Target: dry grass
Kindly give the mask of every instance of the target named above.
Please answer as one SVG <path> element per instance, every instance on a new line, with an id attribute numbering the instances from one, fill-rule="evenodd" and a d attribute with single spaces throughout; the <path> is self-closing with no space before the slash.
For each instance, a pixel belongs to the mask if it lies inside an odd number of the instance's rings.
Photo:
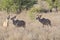
<path id="1" fill-rule="evenodd" d="M 42 17 L 50 19 L 52 23 L 52 27 L 48 26 L 46 26 L 43 28 L 41 23 L 38 21 L 36 19 L 34 23 L 29 17 L 28 17 L 26 12 L 22 12 L 21 14 L 17 16 L 17 19 L 26 21 L 26 29 L 24 31 L 24 28 L 20 27 L 21 28 L 16 27 L 13 25 L 11 20 L 10 19 L 9 26 L 6 30 L 6 28 L 2 26 L 2 24 L 5 19 L 7 15 L 8 14 L 2 14 L 6 12 L 0 12 L 0 40 L 60 40 L 60 12 L 56 13 L 53 13 L 55 12 L 48 14 L 50 13 L 46 14 L 43 13 L 42 15 L 44 15 Z M 12 16 L 14 16 L 13 13 Z"/>

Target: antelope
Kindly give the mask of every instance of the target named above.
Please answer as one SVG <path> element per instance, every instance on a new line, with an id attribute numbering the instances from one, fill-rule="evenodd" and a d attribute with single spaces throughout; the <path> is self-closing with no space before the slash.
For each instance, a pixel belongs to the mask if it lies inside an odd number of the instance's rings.
<path id="1" fill-rule="evenodd" d="M 26 25 L 25 21 L 16 19 L 15 21 L 16 16 L 12 17 L 11 19 L 14 25 L 18 27 L 22 27 L 25 28 L 25 23 Z"/>
<path id="2" fill-rule="evenodd" d="M 46 25 L 48 26 L 49 24 L 51 27 L 51 21 L 50 20 L 45 18 L 41 18 L 42 16 L 43 15 L 38 15 L 38 17 L 36 19 L 43 24 L 43 28 L 45 24 Z"/>

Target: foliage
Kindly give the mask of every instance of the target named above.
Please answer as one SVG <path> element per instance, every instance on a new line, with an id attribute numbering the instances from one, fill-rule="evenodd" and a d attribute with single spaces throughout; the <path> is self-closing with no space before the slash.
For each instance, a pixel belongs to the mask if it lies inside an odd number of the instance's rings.
<path id="1" fill-rule="evenodd" d="M 50 6 L 48 7 L 52 8 L 56 6 L 60 7 L 60 0 L 55 0 L 53 3 L 52 0 L 46 0 Z"/>
<path id="2" fill-rule="evenodd" d="M 35 14 L 39 12 L 40 12 L 41 7 L 40 9 L 40 7 L 35 7 L 33 6 L 28 12 L 29 16 L 32 20 L 35 19 Z"/>
<path id="3" fill-rule="evenodd" d="M 52 0 L 46 0 L 46 1 L 49 5 L 49 9 L 52 9 L 54 4 L 53 4 Z"/>
<path id="4" fill-rule="evenodd" d="M 9 11 L 14 12 L 16 12 L 14 11 L 20 10 L 33 6 L 34 2 L 35 3 L 37 2 L 34 0 L 1 0 L 0 3 L 0 10 L 4 10 L 8 12 L 11 12 Z"/>
<path id="5" fill-rule="evenodd" d="M 40 8 L 36 8 L 32 6 L 37 3 L 37 0 L 0 0 L 0 10 L 2 10 L 2 11 L 4 10 L 8 12 L 15 12 L 19 10 L 20 11 L 25 9 L 27 9 L 27 10 L 30 9 L 29 11 L 32 13 L 34 13 L 34 12 L 39 12 Z M 60 8 L 60 0 L 55 0 L 53 4 L 52 0 L 46 0 L 47 3 L 49 4 L 49 9 L 52 9 L 53 7 L 58 6 Z M 31 9 L 30 8 L 31 8 Z"/>
<path id="6" fill-rule="evenodd" d="M 60 0 L 56 0 L 54 5 L 60 7 Z"/>

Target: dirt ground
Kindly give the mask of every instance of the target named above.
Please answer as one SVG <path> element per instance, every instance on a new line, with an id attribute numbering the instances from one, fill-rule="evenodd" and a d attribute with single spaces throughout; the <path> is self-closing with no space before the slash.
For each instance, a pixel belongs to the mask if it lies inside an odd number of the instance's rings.
<path id="1" fill-rule="evenodd" d="M 6 18 L 8 14 L 5 13 L 7 12 L 0 12 L 0 40 L 60 40 L 60 12 L 56 13 L 58 12 L 47 13 L 43 13 L 42 16 L 42 18 L 46 18 L 50 20 L 52 24 L 51 28 L 50 26 L 46 26 L 42 27 L 43 26 L 42 23 L 41 23 L 37 20 L 32 21 L 27 14 L 29 13 L 26 12 L 22 12 L 21 14 L 17 15 L 17 19 L 22 20 L 24 20 L 26 23 L 26 28 L 25 29 L 22 27 L 17 27 L 13 25 L 12 20 L 9 20 L 9 25 L 6 30 L 6 27 L 3 27 L 2 25 Z M 11 18 L 12 17 L 17 14 L 11 14 Z"/>

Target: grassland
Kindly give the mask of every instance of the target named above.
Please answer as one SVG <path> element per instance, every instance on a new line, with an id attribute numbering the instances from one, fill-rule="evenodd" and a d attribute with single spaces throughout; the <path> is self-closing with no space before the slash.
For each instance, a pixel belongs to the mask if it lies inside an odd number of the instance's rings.
<path id="1" fill-rule="evenodd" d="M 35 19 L 34 21 L 31 20 L 27 14 L 29 13 L 26 12 L 22 12 L 21 14 L 17 15 L 17 19 L 22 20 L 24 20 L 26 23 L 26 28 L 25 29 L 21 27 L 16 27 L 13 25 L 11 20 L 9 20 L 9 25 L 6 30 L 6 27 L 3 27 L 2 25 L 5 20 L 5 18 L 6 18 L 8 14 L 5 13 L 7 12 L 0 12 L 0 40 L 60 40 L 60 12 L 56 13 L 58 12 L 46 13 L 42 13 L 44 14 L 39 13 L 42 15 L 42 19 L 43 17 L 49 19 L 50 19 L 51 23 L 52 23 L 52 27 L 48 26 L 46 26 L 42 27 L 42 25 L 39 21 Z M 11 14 L 11 17 L 15 15 L 16 14 Z"/>

